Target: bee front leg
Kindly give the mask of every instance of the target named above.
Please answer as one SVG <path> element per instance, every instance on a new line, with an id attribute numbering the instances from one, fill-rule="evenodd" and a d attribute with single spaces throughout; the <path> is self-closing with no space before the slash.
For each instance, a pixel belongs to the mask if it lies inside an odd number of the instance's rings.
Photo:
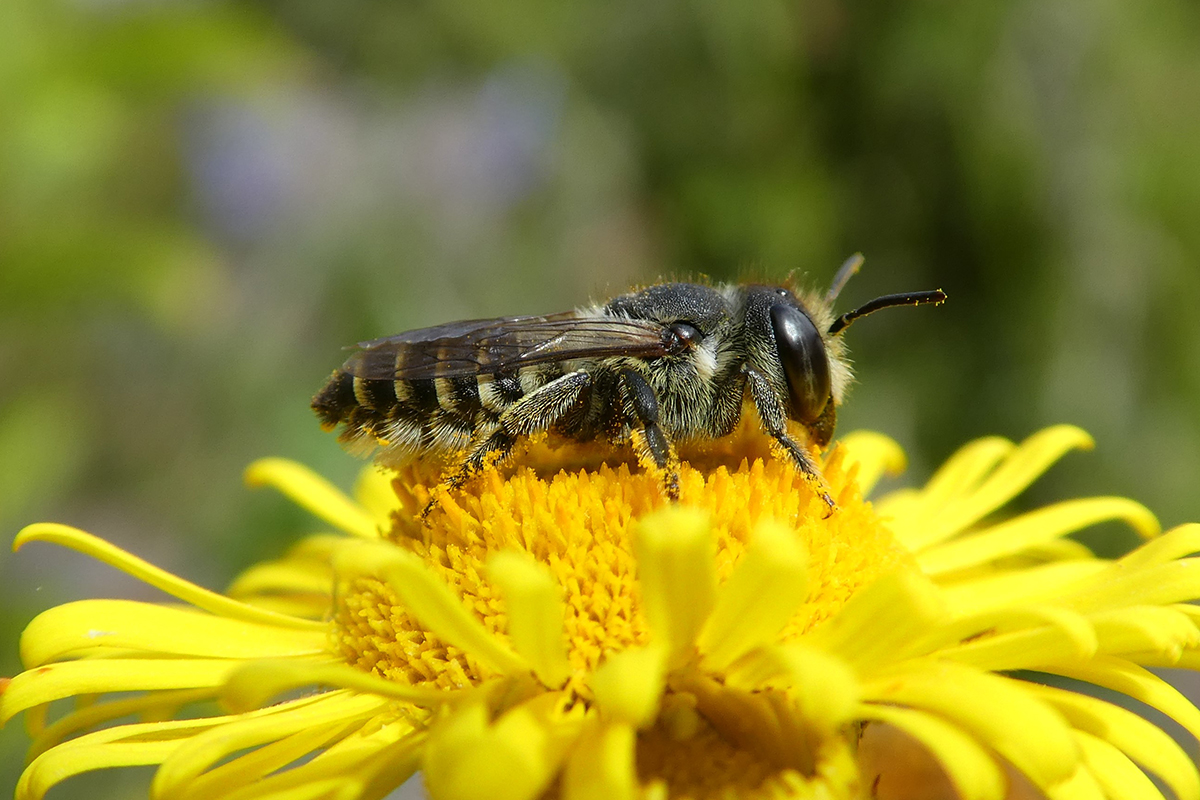
<path id="1" fill-rule="evenodd" d="M 619 381 L 628 419 L 639 423 L 633 432 L 633 444 L 640 461 L 653 463 L 663 477 L 664 491 L 671 500 L 677 500 L 679 496 L 679 461 L 671 442 L 659 423 L 659 413 L 657 397 L 653 389 L 639 373 L 627 369 L 621 371 Z"/>
<path id="2" fill-rule="evenodd" d="M 836 504 L 830 495 L 830 491 L 819 466 L 807 448 L 803 447 L 789 436 L 787 430 L 787 416 L 784 408 L 764 375 L 746 366 L 743 370 L 750 388 L 751 398 L 766 431 L 789 456 L 798 470 L 827 505 L 830 513 L 836 510 Z"/>
<path id="3" fill-rule="evenodd" d="M 520 438 L 546 431 L 567 414 L 591 387 L 591 377 L 587 372 L 577 371 L 562 376 L 525 395 L 502 412 L 496 422 L 480 430 L 463 460 L 455 471 L 442 481 L 442 486 L 448 489 L 458 489 L 489 466 L 501 463 L 507 458 Z M 426 506 L 421 515 L 422 520 L 437 506 L 436 496 Z"/>

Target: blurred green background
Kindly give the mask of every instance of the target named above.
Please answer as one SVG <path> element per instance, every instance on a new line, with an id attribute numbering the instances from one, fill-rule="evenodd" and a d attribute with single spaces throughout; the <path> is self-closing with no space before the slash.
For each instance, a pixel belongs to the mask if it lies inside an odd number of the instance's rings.
<path id="1" fill-rule="evenodd" d="M 1075 494 L 1126 494 L 1149 504 L 1168 526 L 1200 517 L 1200 5 L 1188 0 L 844 3 L 837 0 L 652 2 L 296 0 L 4 0 L 0 5 L 0 539 L 39 519 L 77 524 L 204 585 L 220 588 L 236 571 L 318 525 L 277 497 L 241 488 L 241 468 L 263 454 L 296 457 L 347 486 L 359 467 L 313 420 L 307 402 L 352 342 L 455 318 L 563 310 L 663 276 L 781 278 L 795 269 L 822 287 L 849 253 L 863 251 L 867 267 L 842 294 L 843 309 L 888 292 L 943 287 L 952 299 L 940 309 L 896 310 L 856 325 L 847 336 L 861 381 L 843 411 L 841 431 L 866 426 L 887 432 L 907 447 L 917 479 L 967 439 L 992 432 L 1019 439 L 1049 422 L 1077 422 L 1098 438 L 1096 453 L 1071 456 L 1028 494 L 1027 504 Z M 15 556 L 0 553 L 0 675 L 17 671 L 16 635 L 35 612 L 62 600 L 101 594 L 154 598 L 147 589 L 81 557 L 38 544 Z M 18 724 L 0 732 L 0 794 L 14 783 L 25 742 Z M 140 776 L 90 778 L 89 793 L 138 791 Z M 1117 528 L 1088 540 L 1109 551 L 1129 543 Z"/>

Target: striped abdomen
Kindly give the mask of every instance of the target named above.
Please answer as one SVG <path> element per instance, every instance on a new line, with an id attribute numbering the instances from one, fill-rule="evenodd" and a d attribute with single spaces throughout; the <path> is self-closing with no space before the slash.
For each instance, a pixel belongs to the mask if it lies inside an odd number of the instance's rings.
<path id="1" fill-rule="evenodd" d="M 529 391 L 544 382 L 542 373 L 562 372 L 549 364 L 538 370 L 522 370 L 531 374 L 484 375 L 392 381 L 357 377 L 343 370 L 335 371 L 325 386 L 313 399 L 312 406 L 326 430 L 342 425 L 338 440 L 350 445 L 368 447 L 378 444 L 391 451 L 399 460 L 430 451 L 446 452 L 465 449 L 479 427 L 494 423 L 502 412 Z"/>

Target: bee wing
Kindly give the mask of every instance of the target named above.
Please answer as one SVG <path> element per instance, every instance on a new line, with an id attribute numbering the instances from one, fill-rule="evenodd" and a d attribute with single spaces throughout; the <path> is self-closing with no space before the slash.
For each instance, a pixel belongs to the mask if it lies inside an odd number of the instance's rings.
<path id="1" fill-rule="evenodd" d="M 358 378 L 384 380 L 407 380 L 460 377 L 501 372 L 535 364 L 582 358 L 600 358 L 621 355 L 640 357 L 665 356 L 678 346 L 678 340 L 665 325 L 651 321 L 601 316 L 582 317 L 573 312 L 548 316 L 512 317 L 456 322 L 430 328 L 420 329 L 364 343 L 343 365 L 342 370 Z"/>

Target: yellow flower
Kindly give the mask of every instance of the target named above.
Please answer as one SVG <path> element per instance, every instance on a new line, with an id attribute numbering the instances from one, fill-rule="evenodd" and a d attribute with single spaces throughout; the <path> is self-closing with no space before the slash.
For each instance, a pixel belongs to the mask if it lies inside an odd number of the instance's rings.
<path id="1" fill-rule="evenodd" d="M 158 763 L 151 794 L 165 798 L 380 798 L 418 770 L 433 798 L 822 798 L 939 796 L 934 783 L 911 786 L 896 746 L 924 752 L 959 798 L 996 800 L 1034 786 L 1048 798 L 1160 798 L 1149 771 L 1182 800 L 1200 800 L 1200 776 L 1185 752 L 1157 727 L 1114 704 L 1010 674 L 1020 669 L 1107 687 L 1156 708 L 1200 736 L 1200 711 L 1145 667 L 1200 667 L 1200 563 L 1200 525 L 1183 526 L 1161 535 L 1151 512 L 1121 497 L 1072 500 L 1005 519 L 995 514 L 1066 451 L 1091 445 L 1083 431 L 1061 425 L 1017 445 L 995 437 L 970 443 L 923 487 L 864 501 L 882 473 L 902 468 L 903 453 L 880 434 L 851 434 L 830 453 L 823 468 L 839 508 L 834 514 L 748 430 L 692 457 L 681 473 L 681 503 L 667 506 L 652 475 L 596 463 L 594 452 L 535 448 L 509 478 L 489 471 L 467 493 L 437 493 L 437 509 L 420 521 L 437 475 L 413 466 L 393 475 L 365 472 L 354 502 L 296 463 L 268 459 L 249 468 L 250 483 L 274 485 L 342 531 L 305 539 L 282 559 L 249 569 L 221 596 L 186 582 L 79 530 L 45 523 L 22 530 L 15 545 L 46 540 L 88 553 L 172 594 L 186 605 L 91 599 L 50 609 L 32 622 L 20 641 L 26 671 L 13 678 L 0 700 L 0 720 L 24 711 L 34 739 L 17 798 L 37 798 L 66 777 L 104 767 Z M 1122 519 L 1151 541 L 1118 561 L 1102 560 L 1065 536 L 1089 524 Z M 70 698 L 74 706 L 50 722 L 48 704 Z"/>

